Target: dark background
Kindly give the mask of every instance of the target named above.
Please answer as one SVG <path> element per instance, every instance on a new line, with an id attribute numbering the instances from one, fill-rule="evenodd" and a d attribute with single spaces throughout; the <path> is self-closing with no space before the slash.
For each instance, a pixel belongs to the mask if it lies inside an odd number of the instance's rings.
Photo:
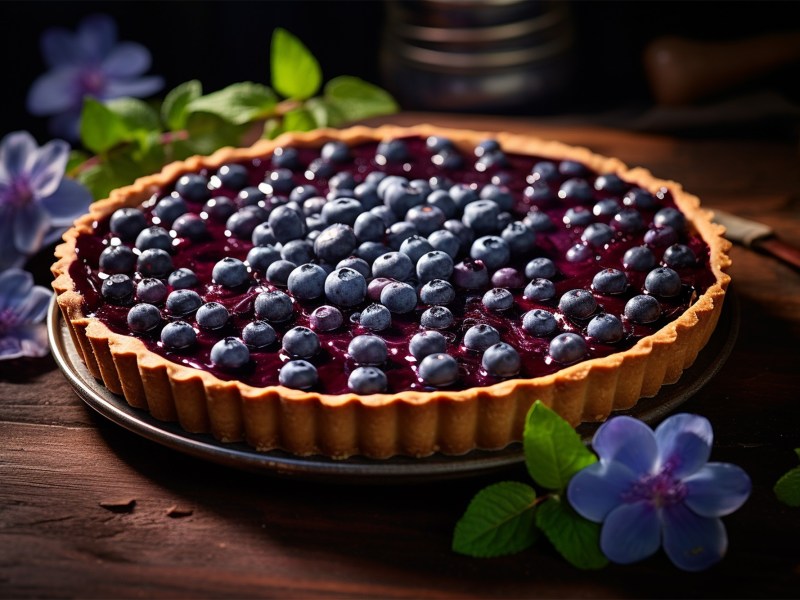
<path id="1" fill-rule="evenodd" d="M 29 0 L 0 2 L 0 58 L 3 67 L 2 88 L 4 98 L 0 134 L 26 128 L 42 143 L 48 136 L 45 118 L 28 116 L 24 99 L 33 80 L 45 70 L 39 47 L 39 36 L 49 26 L 58 25 L 74 30 L 81 18 L 96 11 L 112 15 L 117 21 L 120 40 L 137 41 L 151 50 L 154 60 L 149 74 L 162 75 L 166 80 L 165 91 L 189 79 L 200 79 L 207 93 L 239 81 L 269 82 L 269 41 L 274 28 L 281 25 L 299 37 L 320 61 L 325 79 L 344 74 L 358 76 L 385 87 L 392 87 L 383 77 L 379 55 L 387 14 L 386 5 L 380 1 L 162 1 L 50 2 Z M 577 69 L 570 88 L 553 108 L 525 110 L 524 106 L 512 112 L 540 116 L 556 116 L 568 114 L 596 115 L 623 110 L 646 111 L 653 103 L 641 66 L 642 51 L 647 42 L 662 34 L 675 34 L 701 40 L 733 40 L 762 33 L 798 29 L 797 2 L 735 1 L 608 2 L 583 0 L 568 3 L 576 33 L 574 50 Z M 774 90 L 791 104 L 798 103 L 797 83 L 800 73 L 797 63 L 754 78 L 746 86 Z M 788 126 L 783 114 L 778 115 L 777 128 Z M 626 120 L 618 116 L 616 124 L 625 126 Z"/>

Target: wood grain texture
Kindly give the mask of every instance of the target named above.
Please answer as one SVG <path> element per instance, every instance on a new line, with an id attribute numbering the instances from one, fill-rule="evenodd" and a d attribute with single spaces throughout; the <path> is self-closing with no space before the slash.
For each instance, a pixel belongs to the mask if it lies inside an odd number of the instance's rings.
<path id="1" fill-rule="evenodd" d="M 386 486 L 314 483 L 242 472 L 194 459 L 131 434 L 94 413 L 73 392 L 51 358 L 0 363 L 0 598 L 469 598 L 796 597 L 800 584 L 800 513 L 777 502 L 771 488 L 781 474 L 797 464 L 793 449 L 800 446 L 800 275 L 781 262 L 735 246 L 731 274 L 741 309 L 740 333 L 732 354 L 717 376 L 680 409 L 708 416 L 716 430 L 712 459 L 740 464 L 753 478 L 753 494 L 743 508 L 726 519 L 730 550 L 723 563 L 702 574 L 681 573 L 660 554 L 637 565 L 584 572 L 569 567 L 544 541 L 518 555 L 482 561 L 458 555 L 449 549 L 453 527 L 473 495 L 486 484 L 507 479 L 528 481 L 523 468 L 465 480 Z M 509 127 L 583 145 L 681 182 L 710 208 L 714 206 L 767 222 L 785 240 L 800 240 L 798 153 L 793 143 L 759 140 L 682 140 L 609 131 L 474 118 L 475 128 Z M 132 509 L 118 511 L 106 505 L 134 499 Z M 176 506 L 191 514 L 170 517 L 169 510 Z"/>

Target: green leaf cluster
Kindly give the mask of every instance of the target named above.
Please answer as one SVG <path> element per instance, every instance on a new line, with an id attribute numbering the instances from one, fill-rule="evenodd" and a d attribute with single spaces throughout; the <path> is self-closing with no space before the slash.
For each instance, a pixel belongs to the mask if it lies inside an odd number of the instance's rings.
<path id="1" fill-rule="evenodd" d="M 774 492 L 779 500 L 789 506 L 794 507 L 800 507 L 800 466 L 797 466 L 787 472 L 778 480 L 774 486 Z M 800 460 L 800 448 L 794 450 Z"/>
<path id="2" fill-rule="evenodd" d="M 261 137 L 272 138 L 286 131 L 307 131 L 322 127 L 337 127 L 353 121 L 396 112 L 399 106 L 386 91 L 357 77 L 341 76 L 324 83 L 320 64 L 304 44 L 290 32 L 279 28 L 273 32 L 270 49 L 270 85 L 253 82 L 240 82 L 206 94 L 198 80 L 187 81 L 170 90 L 160 103 L 149 103 L 135 98 L 121 98 L 105 102 L 88 97 L 84 100 L 80 134 L 83 151 L 73 151 L 67 172 L 89 188 L 95 199 L 104 198 L 114 188 L 132 183 L 138 177 L 157 171 L 166 163 L 196 154 L 208 154 L 222 147 L 246 145 Z"/>
<path id="3" fill-rule="evenodd" d="M 536 401 L 528 413 L 523 438 L 525 462 L 528 472 L 544 493 L 538 495 L 535 487 L 524 483 L 509 481 L 493 484 L 482 490 L 473 498 L 455 528 L 452 545 L 454 551 L 476 557 L 492 557 L 517 553 L 532 546 L 543 534 L 560 554 L 574 566 L 585 569 L 598 569 L 607 565 L 608 561 L 599 548 L 600 525 L 586 520 L 575 512 L 565 499 L 566 486 L 574 474 L 597 460 L 595 455 L 584 445 L 574 428 L 541 402 Z"/>

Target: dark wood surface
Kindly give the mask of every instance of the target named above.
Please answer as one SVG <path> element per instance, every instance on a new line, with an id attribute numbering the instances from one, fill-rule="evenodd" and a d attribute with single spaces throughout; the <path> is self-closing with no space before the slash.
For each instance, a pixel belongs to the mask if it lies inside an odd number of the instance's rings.
<path id="1" fill-rule="evenodd" d="M 473 494 L 489 483 L 506 479 L 528 480 L 522 468 L 472 478 L 419 484 L 379 485 L 312 482 L 240 471 L 187 456 L 131 433 L 95 413 L 74 393 L 52 358 L 0 362 L 0 598 L 80 597 L 84 598 L 317 597 L 362 598 L 683 597 L 800 597 L 800 511 L 778 503 L 771 489 L 777 478 L 798 462 L 793 451 L 800 443 L 800 274 L 774 259 L 736 246 L 732 251 L 732 288 L 740 304 L 740 329 L 732 353 L 717 375 L 680 409 L 708 416 L 716 430 L 712 459 L 736 463 L 749 473 L 754 484 L 750 500 L 726 520 L 730 546 L 726 559 L 708 571 L 694 575 L 676 570 L 661 553 L 635 566 L 612 566 L 597 572 L 575 570 L 543 542 L 517 555 L 494 559 L 472 559 L 450 551 L 453 528 Z M 785 240 L 800 243 L 800 162 L 796 141 L 745 139 L 680 139 L 584 127 L 538 124 L 534 121 L 426 116 L 424 120 L 483 129 L 511 129 L 582 146 L 648 168 L 661 178 L 679 180 L 711 209 L 716 207 L 769 224 Z M 418 114 L 393 118 L 406 124 L 421 120 Z M 135 500 L 132 511 L 116 507 Z"/>

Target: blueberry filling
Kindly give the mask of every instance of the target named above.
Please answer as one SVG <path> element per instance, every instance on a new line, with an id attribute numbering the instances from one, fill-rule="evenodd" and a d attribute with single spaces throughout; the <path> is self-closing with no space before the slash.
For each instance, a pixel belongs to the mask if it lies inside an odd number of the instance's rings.
<path id="1" fill-rule="evenodd" d="M 93 234 L 80 234 L 70 273 L 87 311 L 117 333 L 136 336 L 152 351 L 167 359 L 258 387 L 280 385 L 330 394 L 423 391 L 487 386 L 512 377 L 529 378 L 552 373 L 566 365 L 623 351 L 683 313 L 713 282 L 706 243 L 687 226 L 668 189 L 651 194 L 613 174 L 592 172 L 585 164 L 507 153 L 492 139 L 463 151 L 447 139 L 407 138 L 347 146 L 335 141 L 318 148 L 284 148 L 270 156 L 183 175 L 151 197 L 140 209 L 120 209 L 95 225 Z"/>

